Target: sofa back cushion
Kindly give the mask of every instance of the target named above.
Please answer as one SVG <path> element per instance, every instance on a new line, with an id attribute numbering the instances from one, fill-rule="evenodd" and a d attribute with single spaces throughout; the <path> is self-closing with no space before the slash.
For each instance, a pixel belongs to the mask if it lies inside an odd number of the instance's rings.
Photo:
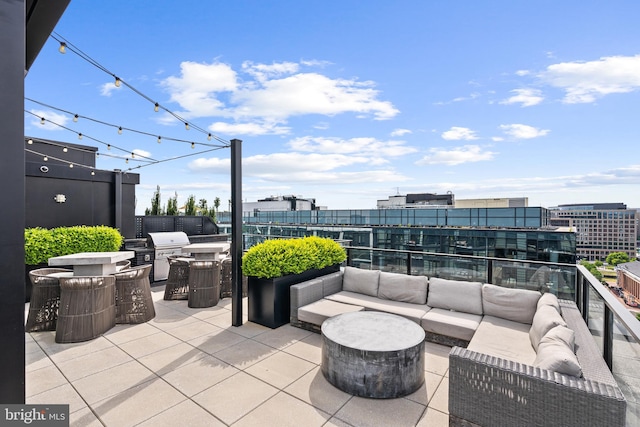
<path id="1" fill-rule="evenodd" d="M 521 323 L 531 324 L 537 307 L 537 303 L 541 295 L 539 292 L 530 290 L 506 288 L 499 286 L 489 284 L 485 284 L 482 289 L 482 295 L 484 314 L 499 317 Z"/>
<path id="2" fill-rule="evenodd" d="M 379 278 L 378 297 L 382 299 L 398 301 L 419 304 L 426 304 L 428 284 L 428 278 L 425 276 L 412 276 L 404 274 L 381 272 Z"/>
<path id="3" fill-rule="evenodd" d="M 567 325 L 565 321 L 554 307 L 546 305 L 542 305 L 536 312 L 529 333 L 531 343 L 535 350 L 538 351 L 538 347 L 543 337 L 553 328 L 560 325 L 566 327 Z"/>
<path id="4" fill-rule="evenodd" d="M 378 291 L 380 271 L 378 270 L 367 270 L 346 266 L 344 272 L 342 290 L 347 291 L 354 292 L 372 296 L 378 296 Z"/>
<path id="5" fill-rule="evenodd" d="M 482 295 L 482 284 L 478 282 L 459 281 L 432 277 L 429 282 L 427 305 L 433 308 L 439 308 L 481 315 L 483 314 Z"/>
<path id="6" fill-rule="evenodd" d="M 560 314 L 560 308 L 557 296 L 549 292 L 547 292 L 542 295 L 538 301 L 537 305 L 537 309 L 544 305 L 548 305 L 554 307 Z"/>

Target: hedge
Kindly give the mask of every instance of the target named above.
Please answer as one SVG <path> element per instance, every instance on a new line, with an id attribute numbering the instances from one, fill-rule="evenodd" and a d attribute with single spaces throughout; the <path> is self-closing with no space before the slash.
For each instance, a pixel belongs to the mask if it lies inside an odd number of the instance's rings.
<path id="1" fill-rule="evenodd" d="M 117 251 L 122 247 L 123 238 L 117 229 L 105 226 L 73 226 L 71 227 L 61 227 L 50 229 L 46 229 L 38 227 L 25 229 L 25 265 L 35 265 L 45 263 L 52 257 L 84 252 L 106 252 Z"/>
<path id="2" fill-rule="evenodd" d="M 244 255 L 242 259 L 242 272 L 247 276 L 253 276 L 261 278 L 271 278 L 283 276 L 290 274 L 297 274 L 310 269 L 320 269 L 343 262 L 347 257 L 344 249 L 337 243 L 330 239 L 311 236 L 298 239 L 283 239 L 267 240 L 250 248 Z"/>

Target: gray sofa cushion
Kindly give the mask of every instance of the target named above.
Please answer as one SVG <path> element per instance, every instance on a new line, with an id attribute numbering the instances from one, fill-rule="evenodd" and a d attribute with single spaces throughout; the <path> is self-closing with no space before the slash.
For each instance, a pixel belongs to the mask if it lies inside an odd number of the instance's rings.
<path id="1" fill-rule="evenodd" d="M 299 308 L 298 311 L 298 320 L 317 325 L 321 325 L 328 318 L 344 313 L 350 312 L 363 311 L 365 307 L 336 302 L 325 299 L 322 299 L 315 302 Z"/>
<path id="2" fill-rule="evenodd" d="M 554 307 L 560 314 L 560 308 L 557 296 L 551 293 L 547 292 L 548 293 L 543 294 L 538 301 L 537 305 L 537 309 L 544 305 L 548 305 Z"/>
<path id="3" fill-rule="evenodd" d="M 467 349 L 477 352 L 516 362 L 532 365 L 536 357 L 536 353 L 531 344 L 529 337 L 529 325 L 493 316 L 485 315 L 482 320 Z"/>
<path id="4" fill-rule="evenodd" d="M 362 306 L 367 310 L 380 311 L 400 315 L 419 324 L 421 319 L 431 308 L 426 305 L 415 304 L 390 300 L 382 300 L 376 297 L 347 291 L 343 291 L 335 294 L 329 295 L 324 298 L 338 302 Z"/>
<path id="5" fill-rule="evenodd" d="M 429 286 L 427 303 L 430 307 L 451 310 L 479 315 L 483 315 L 482 294 L 482 284 L 478 282 L 457 281 L 433 277 L 429 279 Z"/>
<path id="6" fill-rule="evenodd" d="M 573 351 L 575 340 L 575 335 L 572 330 L 564 326 L 557 326 L 553 328 L 541 339 L 538 347 L 537 356 L 534 362 L 533 366 L 577 377 L 582 377 L 582 370 L 577 358 Z"/>
<path id="7" fill-rule="evenodd" d="M 560 325 L 567 326 L 565 321 L 554 307 L 546 305 L 539 308 L 536 312 L 529 332 L 530 340 L 533 347 L 537 352 L 539 344 L 544 336 L 553 328 Z"/>
<path id="8" fill-rule="evenodd" d="M 428 278 L 425 276 L 410 276 L 405 274 L 401 274 L 385 272 L 381 272 L 379 278 L 378 297 L 382 299 L 389 300 L 399 301 L 417 304 L 426 304 L 428 284 Z"/>
<path id="9" fill-rule="evenodd" d="M 378 289 L 380 272 L 379 270 L 367 270 L 350 267 L 345 267 L 344 272 L 342 289 L 345 291 L 355 292 L 376 297 L 378 293 Z"/>
<path id="10" fill-rule="evenodd" d="M 484 314 L 502 318 L 522 323 L 531 324 L 537 307 L 537 303 L 541 295 L 540 292 L 530 290 L 506 288 L 499 286 L 489 284 L 485 284 L 482 289 L 482 295 Z"/>
<path id="11" fill-rule="evenodd" d="M 433 308 L 423 316 L 420 323 L 425 331 L 460 339 L 467 341 L 471 340 L 483 316 L 469 313 L 447 310 L 439 308 Z"/>

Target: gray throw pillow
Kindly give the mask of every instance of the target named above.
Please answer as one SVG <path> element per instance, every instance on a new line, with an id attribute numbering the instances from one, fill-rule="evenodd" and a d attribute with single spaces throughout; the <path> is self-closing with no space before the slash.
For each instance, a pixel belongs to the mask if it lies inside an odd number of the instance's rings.
<path id="1" fill-rule="evenodd" d="M 378 291 L 380 271 L 378 270 L 367 270 L 351 267 L 345 267 L 343 279 L 343 290 L 377 297 Z"/>
<path id="2" fill-rule="evenodd" d="M 379 280 L 378 297 L 382 299 L 398 301 L 419 304 L 426 304 L 428 284 L 428 278 L 425 276 L 412 276 L 404 274 L 391 273 L 387 272 L 381 272 Z"/>
<path id="3" fill-rule="evenodd" d="M 557 296 L 551 293 L 547 292 L 542 295 L 538 301 L 537 305 L 537 309 L 544 305 L 548 305 L 554 307 L 559 313 L 561 312 Z"/>
<path id="4" fill-rule="evenodd" d="M 535 313 L 529 333 L 531 343 L 536 352 L 538 351 L 538 347 L 543 337 L 553 328 L 560 325 L 567 327 L 566 323 L 555 308 L 551 306 L 546 305 L 540 307 Z"/>
<path id="5" fill-rule="evenodd" d="M 536 358 L 533 366 L 580 378 L 582 377 L 582 370 L 578 360 L 573 350 L 575 341 L 574 332 L 568 328 L 563 326 L 556 326 L 549 331 L 541 340 L 539 344 Z"/>
<path id="6" fill-rule="evenodd" d="M 526 324 L 531 324 L 537 307 L 537 303 L 541 295 L 540 292 L 528 290 L 507 288 L 490 284 L 484 284 L 482 290 L 482 295 L 484 314 Z"/>
<path id="7" fill-rule="evenodd" d="M 482 284 L 478 282 L 459 281 L 432 277 L 429 280 L 429 284 L 427 304 L 433 308 L 438 308 L 480 315 L 483 315 L 482 294 Z"/>

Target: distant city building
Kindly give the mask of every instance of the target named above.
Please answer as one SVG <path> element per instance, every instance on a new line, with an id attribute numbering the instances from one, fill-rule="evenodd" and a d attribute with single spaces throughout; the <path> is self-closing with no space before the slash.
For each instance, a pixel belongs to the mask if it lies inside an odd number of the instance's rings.
<path id="1" fill-rule="evenodd" d="M 576 253 L 578 257 L 591 261 L 604 260 L 612 252 L 625 252 L 631 257 L 636 257 L 638 232 L 637 209 L 628 209 L 624 203 L 596 203 L 594 204 L 573 204 L 561 205 L 550 209 L 551 215 L 550 224 L 554 226 L 569 227 L 576 231 Z"/>
<path id="2" fill-rule="evenodd" d="M 616 268 L 617 280 L 618 286 L 622 287 L 626 291 L 630 293 L 636 298 L 640 298 L 640 261 L 633 261 L 628 263 L 618 264 Z"/>
<path id="3" fill-rule="evenodd" d="M 521 198 L 490 198 L 468 199 L 459 199 L 455 201 L 455 208 L 505 208 L 524 207 L 528 207 L 528 197 L 523 197 Z"/>
<path id="4" fill-rule="evenodd" d="M 451 193 L 444 194 L 424 193 L 414 193 L 412 194 L 391 196 L 385 200 L 377 200 L 377 209 L 394 209 L 403 208 L 407 209 L 412 208 L 429 208 L 454 207 L 454 195 Z"/>
<path id="5" fill-rule="evenodd" d="M 269 211 L 302 211 L 317 210 L 315 198 L 303 198 L 302 196 L 286 195 L 281 196 L 272 196 L 262 199 L 260 199 L 256 202 L 243 202 L 243 212 L 247 213 L 251 213 Z"/>

